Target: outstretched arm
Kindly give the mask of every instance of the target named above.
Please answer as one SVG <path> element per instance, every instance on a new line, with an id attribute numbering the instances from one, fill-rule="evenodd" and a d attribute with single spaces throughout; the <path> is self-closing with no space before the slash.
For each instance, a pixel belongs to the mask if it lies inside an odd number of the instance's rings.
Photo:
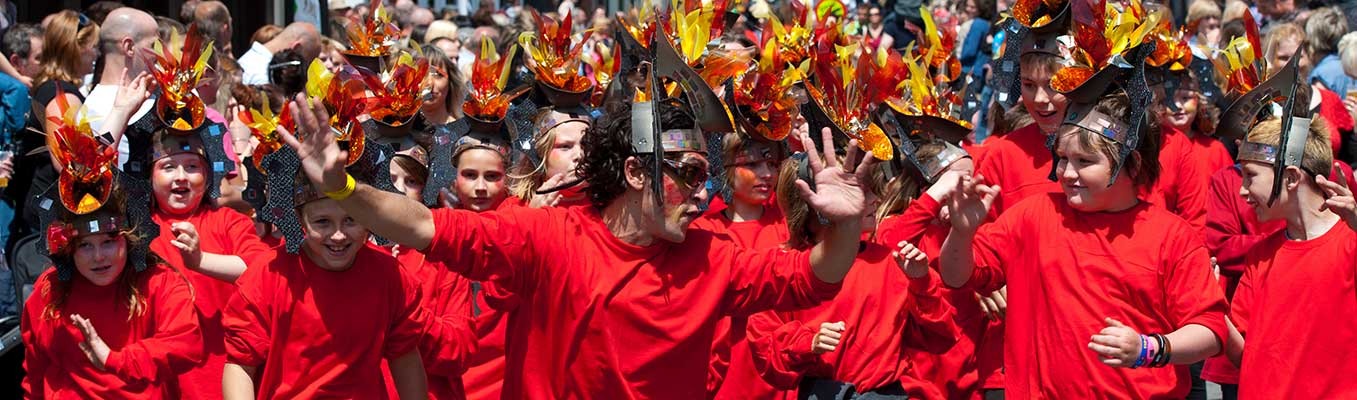
<path id="1" fill-rule="evenodd" d="M 434 226 L 431 211 L 419 203 L 402 195 L 379 190 L 365 184 L 352 183 L 352 178 L 344 170 L 348 154 L 339 148 L 329 125 L 330 116 L 320 101 L 306 98 L 304 94 L 298 94 L 291 106 L 296 112 L 297 132 L 290 132 L 280 127 L 279 132 L 284 141 L 298 152 L 304 173 L 316 186 L 317 190 L 336 200 L 354 220 L 365 226 L 375 234 L 405 246 L 421 250 L 428 249 L 434 235 Z"/>

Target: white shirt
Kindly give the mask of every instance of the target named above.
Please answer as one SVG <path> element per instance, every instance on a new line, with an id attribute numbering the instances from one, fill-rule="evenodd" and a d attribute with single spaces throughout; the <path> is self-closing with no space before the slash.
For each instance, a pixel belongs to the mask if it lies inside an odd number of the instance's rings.
<path id="1" fill-rule="evenodd" d="M 262 43 L 254 42 L 248 52 L 243 55 L 237 60 L 242 70 L 242 82 L 247 85 L 261 85 L 269 83 L 268 67 L 273 57 L 273 53 L 268 50 Z"/>
<path id="2" fill-rule="evenodd" d="M 99 84 L 94 87 L 86 98 L 84 104 L 86 106 L 92 131 L 99 132 L 104 118 L 113 107 L 119 86 L 115 84 Z M 125 135 L 118 145 L 118 164 L 121 168 L 129 160 L 130 149 L 128 142 Z M 128 121 L 129 124 L 136 122 L 152 109 L 154 103 L 153 98 L 148 98 Z"/>

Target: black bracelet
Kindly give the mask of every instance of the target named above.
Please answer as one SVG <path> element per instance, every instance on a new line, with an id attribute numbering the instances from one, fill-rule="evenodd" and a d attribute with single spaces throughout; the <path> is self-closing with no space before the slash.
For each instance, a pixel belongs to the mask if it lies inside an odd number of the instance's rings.
<path id="1" fill-rule="evenodd" d="M 1159 335 L 1164 345 L 1163 356 L 1163 360 L 1160 365 L 1161 367 L 1169 365 L 1171 361 L 1171 357 L 1172 351 L 1171 344 L 1167 337 L 1163 335 Z"/>
<path id="2" fill-rule="evenodd" d="M 1153 334 L 1153 336 L 1159 344 L 1159 350 L 1150 366 L 1155 368 L 1162 367 L 1168 364 L 1169 356 L 1167 346 L 1167 338 L 1160 334 Z"/>

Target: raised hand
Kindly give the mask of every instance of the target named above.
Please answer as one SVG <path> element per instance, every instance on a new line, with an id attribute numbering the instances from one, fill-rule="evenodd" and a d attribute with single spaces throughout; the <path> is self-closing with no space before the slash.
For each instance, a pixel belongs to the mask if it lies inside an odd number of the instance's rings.
<path id="1" fill-rule="evenodd" d="M 828 151 L 829 157 L 822 158 L 809 136 L 802 136 L 801 140 L 808 155 L 807 160 L 816 184 L 816 190 L 812 191 L 807 183 L 798 179 L 796 185 L 807 204 L 821 216 L 832 222 L 860 219 L 865 212 L 870 212 L 862 183 L 870 178 L 871 167 L 875 165 L 875 159 L 868 151 L 858 164 L 859 154 L 856 140 L 849 143 L 846 157 L 842 165 L 833 154 L 832 132 L 825 127 L 822 131 L 823 148 Z M 844 165 L 851 166 L 856 163 L 857 169 L 847 170 Z"/>
<path id="2" fill-rule="evenodd" d="M 898 242 L 897 249 L 892 254 L 901 270 L 908 277 L 912 279 L 925 277 L 928 273 L 928 258 L 926 254 L 911 243 L 904 241 Z"/>
<path id="3" fill-rule="evenodd" d="M 845 323 L 842 321 L 833 323 L 825 322 L 821 324 L 820 328 L 813 338 L 812 348 L 812 352 L 817 355 L 835 351 L 842 340 L 845 329 Z"/>
<path id="4" fill-rule="evenodd" d="M 1128 327 L 1117 320 L 1109 317 L 1105 319 L 1107 327 L 1092 337 L 1088 347 L 1097 353 L 1105 365 L 1116 367 L 1130 367 L 1134 365 L 1142 349 L 1140 334 L 1133 329 Z"/>
<path id="5" fill-rule="evenodd" d="M 330 126 L 330 116 L 320 99 L 309 99 L 300 92 L 290 106 L 293 111 L 297 132 L 290 132 L 285 128 L 280 126 L 277 130 L 283 141 L 297 151 L 302 164 L 303 171 L 321 193 L 343 190 L 346 184 L 346 173 L 344 169 L 347 159 L 347 152 L 340 149 Z"/>
<path id="6" fill-rule="evenodd" d="M 70 316 L 72 322 L 81 333 L 83 337 L 83 341 L 79 343 L 80 349 L 95 366 L 98 370 L 104 370 L 107 359 L 110 353 L 110 349 L 100 337 L 88 319 L 86 319 L 78 314 L 74 314 Z"/>
<path id="7" fill-rule="evenodd" d="M 974 234 L 985 220 L 992 205 L 1000 190 L 998 186 L 988 186 L 983 184 L 984 180 L 983 176 L 978 175 L 974 177 L 961 176 L 957 183 L 957 189 L 951 194 L 949 204 L 951 208 L 950 212 L 952 228 L 953 231 L 969 234 Z"/>
<path id="8" fill-rule="evenodd" d="M 170 243 L 178 249 L 182 257 L 187 268 L 196 270 L 200 267 L 203 256 L 200 246 L 199 236 L 194 225 L 186 221 L 176 222 L 171 225 L 171 230 L 174 238 Z"/>
<path id="9" fill-rule="evenodd" d="M 938 179 L 925 191 L 929 196 L 941 203 L 945 204 L 950 198 L 953 193 L 960 187 L 959 182 L 962 178 L 966 176 L 963 172 L 955 171 L 946 171 L 938 177 Z"/>
<path id="10" fill-rule="evenodd" d="M 113 105 L 113 110 L 126 111 L 129 116 L 135 113 L 149 96 L 150 90 L 154 87 L 150 75 L 146 72 L 142 72 L 134 77 L 129 76 L 129 70 L 125 67 L 119 81 L 119 85 Z"/>
<path id="11" fill-rule="evenodd" d="M 1322 176 L 1316 176 L 1316 182 L 1322 189 L 1326 197 L 1325 203 L 1321 206 L 1321 210 L 1330 210 L 1336 214 L 1353 230 L 1357 231 L 1357 200 L 1354 200 L 1354 194 L 1347 184 L 1347 178 L 1342 169 L 1337 167 L 1337 161 L 1333 170 L 1337 171 L 1337 181 L 1330 181 Z"/>

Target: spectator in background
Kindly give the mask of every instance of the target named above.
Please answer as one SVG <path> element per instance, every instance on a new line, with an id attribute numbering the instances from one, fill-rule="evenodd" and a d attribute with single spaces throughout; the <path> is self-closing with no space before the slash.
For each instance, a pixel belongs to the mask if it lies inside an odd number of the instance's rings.
<path id="1" fill-rule="evenodd" d="M 962 31 L 959 61 L 963 64 L 964 72 L 973 76 L 978 80 L 984 80 L 983 68 L 991 61 L 992 37 L 991 28 L 997 20 L 997 13 L 995 0 L 966 0 L 961 17 L 966 20 L 962 25 L 969 28 Z"/>
<path id="2" fill-rule="evenodd" d="M 180 9 L 178 20 L 182 23 L 186 24 L 193 21 L 193 16 L 196 8 L 200 1 L 201 0 L 185 0 Z"/>
<path id="3" fill-rule="evenodd" d="M 275 53 L 289 49 L 296 50 L 301 56 L 302 65 L 309 64 L 311 60 L 316 58 L 320 52 L 322 47 L 321 36 L 314 25 L 304 22 L 295 22 L 290 24 L 271 40 L 264 43 L 255 42 L 246 54 L 241 56 L 238 61 L 243 73 L 242 82 L 248 85 L 259 85 L 268 83 L 270 65 Z"/>
<path id="4" fill-rule="evenodd" d="M 1345 75 L 1352 79 L 1357 79 L 1357 32 L 1349 32 L 1339 40 L 1338 49 L 1341 64 Z M 1347 140 L 1344 146 L 1340 146 L 1340 152 L 1335 155 L 1335 159 L 1345 162 L 1351 165 L 1357 164 L 1357 140 Z M 1349 116 L 1357 120 L 1357 95 L 1349 95 L 1344 93 L 1344 104 Z"/>
<path id="5" fill-rule="evenodd" d="M 1215 48 L 1219 45 L 1222 12 L 1220 6 L 1213 0 L 1195 0 L 1189 5 L 1186 25 L 1188 34 L 1191 35 L 1189 40 L 1194 57 L 1208 60 L 1210 56 L 1210 49 Z"/>
<path id="6" fill-rule="evenodd" d="M 304 90 L 307 77 L 306 73 L 310 63 L 303 61 L 304 56 L 298 51 L 291 49 L 281 51 L 274 55 L 268 67 L 268 83 L 278 87 L 289 99 Z"/>
<path id="7" fill-rule="evenodd" d="M 36 25 L 24 23 L 12 26 L 3 36 L 3 54 L 7 57 L 9 62 L 21 76 L 15 78 L 21 81 L 27 81 L 26 86 L 31 85 L 33 80 L 42 69 L 42 65 L 39 61 L 43 46 L 43 30 Z"/>
<path id="8" fill-rule="evenodd" d="M 334 72 L 344 60 L 341 51 L 346 47 L 338 41 L 328 38 L 324 38 L 322 50 L 317 58 L 321 60 L 325 67 Z"/>
<path id="9" fill-rule="evenodd" d="M 181 35 L 186 32 L 186 28 L 184 24 L 176 20 L 162 16 L 155 16 L 157 27 L 158 36 L 161 41 L 167 43 L 171 42 L 171 32 L 177 32 Z"/>
<path id="10" fill-rule="evenodd" d="M 1222 13 L 1222 18 L 1221 20 L 1222 26 L 1231 21 L 1239 20 L 1247 16 L 1251 18 L 1253 17 L 1248 4 L 1239 0 L 1228 0 Z M 1222 34 L 1221 37 L 1224 38 L 1229 37 Z"/>
<path id="11" fill-rule="evenodd" d="M 1302 10 L 1297 8 L 1294 0 L 1257 0 L 1255 4 L 1258 14 L 1260 14 L 1260 27 L 1263 33 L 1269 32 L 1276 24 L 1281 23 L 1304 21 L 1307 17 L 1309 10 Z"/>
<path id="12" fill-rule="evenodd" d="M 103 117 L 111 110 L 120 87 L 119 83 L 125 68 L 128 76 L 132 77 L 147 71 L 145 49 L 151 49 L 159 37 L 157 33 L 158 26 L 154 17 L 143 11 L 128 6 L 112 11 L 105 20 L 99 35 L 99 45 L 102 56 L 103 69 L 97 79 L 98 84 L 91 89 L 85 101 L 90 117 L 92 130 L 99 131 L 105 122 Z M 136 122 L 150 111 L 154 101 L 148 98 L 127 122 Z M 123 140 L 118 146 L 119 152 L 119 167 L 127 162 L 130 150 L 127 141 Z"/>
<path id="13" fill-rule="evenodd" d="M 232 24 L 232 18 L 228 9 L 222 2 L 214 0 L 201 1 L 194 9 L 192 22 L 197 23 L 198 29 L 203 36 L 213 41 L 217 51 L 234 58 L 231 40 L 233 35 Z"/>
<path id="14" fill-rule="evenodd" d="M 1339 58 L 1337 46 L 1341 38 L 1348 30 L 1345 17 L 1337 7 L 1327 7 L 1314 12 L 1307 21 L 1305 27 L 1308 48 L 1312 58 L 1318 60 L 1309 76 L 1309 82 L 1339 94 L 1345 94 L 1351 91 L 1357 91 L 1357 82 L 1350 78 L 1343 72 L 1341 62 Z"/>
<path id="15" fill-rule="evenodd" d="M 865 10 L 866 18 L 862 23 L 864 39 L 870 47 L 877 49 L 888 49 L 893 47 L 894 43 L 894 39 L 890 34 L 886 33 L 886 29 L 884 25 L 884 11 L 879 5 L 873 4 L 861 6 L 860 9 Z"/>
<path id="16" fill-rule="evenodd" d="M 251 43 L 265 43 L 271 40 L 281 32 L 283 28 L 280 26 L 272 24 L 266 24 L 255 31 L 251 38 Z"/>
<path id="17" fill-rule="evenodd" d="M 102 25 L 104 20 L 112 11 L 125 6 L 121 1 L 106 1 L 98 1 L 85 8 L 84 13 L 88 19 Z"/>

